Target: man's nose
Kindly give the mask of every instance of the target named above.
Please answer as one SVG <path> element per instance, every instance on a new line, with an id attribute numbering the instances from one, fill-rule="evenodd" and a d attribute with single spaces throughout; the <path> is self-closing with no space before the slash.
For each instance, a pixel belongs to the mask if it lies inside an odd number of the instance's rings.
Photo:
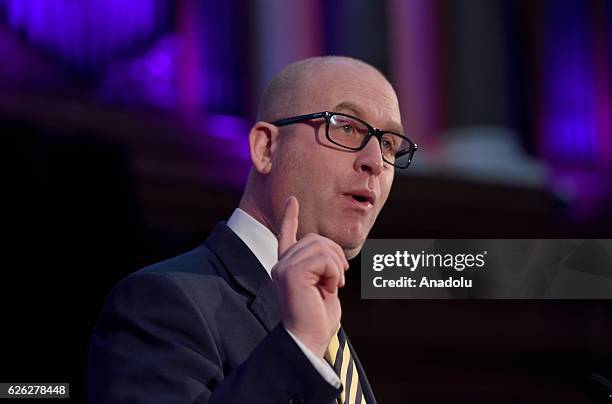
<path id="1" fill-rule="evenodd" d="M 355 161 L 355 169 L 358 171 L 365 171 L 377 176 L 384 168 L 384 162 L 382 158 L 382 154 L 379 141 L 374 135 L 368 141 L 364 148 L 358 151 L 357 157 Z"/>

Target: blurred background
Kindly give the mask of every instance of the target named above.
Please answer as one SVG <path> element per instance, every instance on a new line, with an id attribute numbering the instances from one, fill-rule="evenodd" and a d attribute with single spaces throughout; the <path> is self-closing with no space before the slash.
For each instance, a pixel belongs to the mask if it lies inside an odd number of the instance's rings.
<path id="1" fill-rule="evenodd" d="M 420 146 L 411 168 L 397 173 L 392 194 L 370 236 L 376 238 L 499 238 L 612 237 L 612 0 L 225 0 L 0 0 L 0 128 L 3 171 L 4 239 L 0 305 L 3 322 L 0 367 L 0 382 L 71 382 L 72 402 L 82 402 L 84 352 L 104 298 L 118 280 L 143 266 L 198 246 L 217 221 L 227 218 L 237 204 L 250 166 L 246 137 L 265 84 L 282 66 L 311 55 L 340 54 L 360 58 L 383 71 L 397 89 L 407 134 Z M 359 258 L 352 261 L 349 284 L 343 291 L 344 324 L 367 371 L 379 403 L 589 403 L 583 391 L 584 380 L 593 370 L 612 377 L 612 310 L 609 301 L 366 301 L 359 298 Z"/>

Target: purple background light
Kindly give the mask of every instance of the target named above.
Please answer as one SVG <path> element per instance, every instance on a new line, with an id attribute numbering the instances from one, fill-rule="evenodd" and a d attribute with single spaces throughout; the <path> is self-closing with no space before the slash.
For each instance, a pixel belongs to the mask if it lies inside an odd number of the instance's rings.
<path id="1" fill-rule="evenodd" d="M 115 58 L 148 41 L 163 31 L 165 23 L 163 20 L 168 12 L 167 0 L 135 0 L 131 1 L 109 0 L 102 1 L 92 0 L 82 0 L 78 1 L 64 0 L 49 1 L 41 0 L 2 0 L 0 4 L 7 16 L 6 21 L 14 31 L 22 33 L 31 44 L 59 57 L 74 66 L 87 69 L 97 69 Z"/>
<path id="2" fill-rule="evenodd" d="M 532 6 L 525 3 L 488 2 L 463 8 L 455 3 L 420 1 L 390 1 L 373 4 L 363 0 L 325 2 L 268 0 L 260 2 L 196 0 L 72 1 L 0 0 L 5 29 L 1 33 L 8 54 L 5 60 L 38 67 L 23 72 L 40 71 L 39 77 L 59 77 L 55 86 L 47 79 L 21 76 L 7 67 L 0 85 L 17 88 L 23 82 L 30 88 L 44 88 L 76 93 L 90 102 L 173 117 L 180 126 L 196 131 L 203 137 L 245 137 L 265 83 L 280 67 L 295 60 L 324 53 L 342 53 L 366 59 L 387 73 L 397 88 L 407 131 L 424 146 L 414 165 L 444 160 L 442 133 L 460 133 L 462 125 L 495 125 L 518 128 L 518 136 L 534 156 L 552 169 L 552 190 L 557 192 L 557 184 L 575 183 L 572 202 L 609 198 L 607 177 L 612 167 L 611 101 L 612 7 L 610 1 L 544 0 Z M 532 44 L 538 56 L 530 60 L 528 44 L 492 38 L 504 34 Z M 525 111 L 526 99 L 533 99 L 537 112 L 532 119 Z M 386 30 L 361 30 L 374 19 Z M 477 29 L 489 29 L 491 40 L 481 42 Z M 522 63 L 539 67 L 516 74 Z M 534 25 L 531 33 L 524 23 L 531 19 Z M 579 179 L 592 174 L 593 182 Z M 28 51 L 40 59 L 25 56 Z M 503 88 L 517 89 L 504 94 Z M 572 170 L 581 173 L 573 179 Z"/>
<path id="3" fill-rule="evenodd" d="M 544 11 L 543 57 L 541 61 L 543 81 L 541 103 L 540 152 L 554 168 L 553 184 L 561 184 L 562 189 L 570 189 L 576 201 L 575 211 L 579 214 L 588 216 L 595 209 L 600 200 L 610 193 L 612 185 L 609 176 L 612 136 L 609 125 L 612 108 L 610 97 L 609 76 L 604 72 L 609 71 L 605 48 L 599 39 L 598 31 L 605 31 L 606 24 L 593 13 L 593 4 L 578 0 L 547 1 Z"/>
<path id="4" fill-rule="evenodd" d="M 596 85 L 593 70 L 594 54 L 590 37 L 592 24 L 587 13 L 587 3 L 573 0 L 560 2 L 548 1 L 545 9 L 544 54 L 542 75 L 544 79 L 543 98 L 543 131 L 541 140 L 542 150 L 552 161 L 559 161 L 565 164 L 592 164 L 597 157 L 597 112 L 595 103 Z"/>

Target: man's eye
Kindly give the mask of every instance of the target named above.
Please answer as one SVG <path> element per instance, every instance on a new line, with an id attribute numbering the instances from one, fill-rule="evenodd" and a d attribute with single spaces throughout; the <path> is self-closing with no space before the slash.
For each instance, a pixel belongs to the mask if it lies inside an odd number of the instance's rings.
<path id="1" fill-rule="evenodd" d="M 385 150 L 394 151 L 394 145 L 391 141 L 385 140 L 383 139 L 381 142 L 383 147 Z"/>
<path id="2" fill-rule="evenodd" d="M 342 126 L 342 128 L 343 132 L 348 134 L 353 132 L 353 126 L 349 124 L 346 124 Z"/>

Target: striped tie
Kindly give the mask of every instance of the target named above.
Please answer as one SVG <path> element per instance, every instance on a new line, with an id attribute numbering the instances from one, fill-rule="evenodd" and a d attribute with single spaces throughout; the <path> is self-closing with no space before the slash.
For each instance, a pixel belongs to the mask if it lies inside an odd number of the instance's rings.
<path id="1" fill-rule="evenodd" d="M 336 335 L 333 336 L 325 354 L 325 359 L 331 364 L 335 371 L 339 376 L 344 387 L 338 399 L 338 404 L 366 404 L 359 380 L 357 369 L 350 351 L 346 336 L 341 326 Z"/>

